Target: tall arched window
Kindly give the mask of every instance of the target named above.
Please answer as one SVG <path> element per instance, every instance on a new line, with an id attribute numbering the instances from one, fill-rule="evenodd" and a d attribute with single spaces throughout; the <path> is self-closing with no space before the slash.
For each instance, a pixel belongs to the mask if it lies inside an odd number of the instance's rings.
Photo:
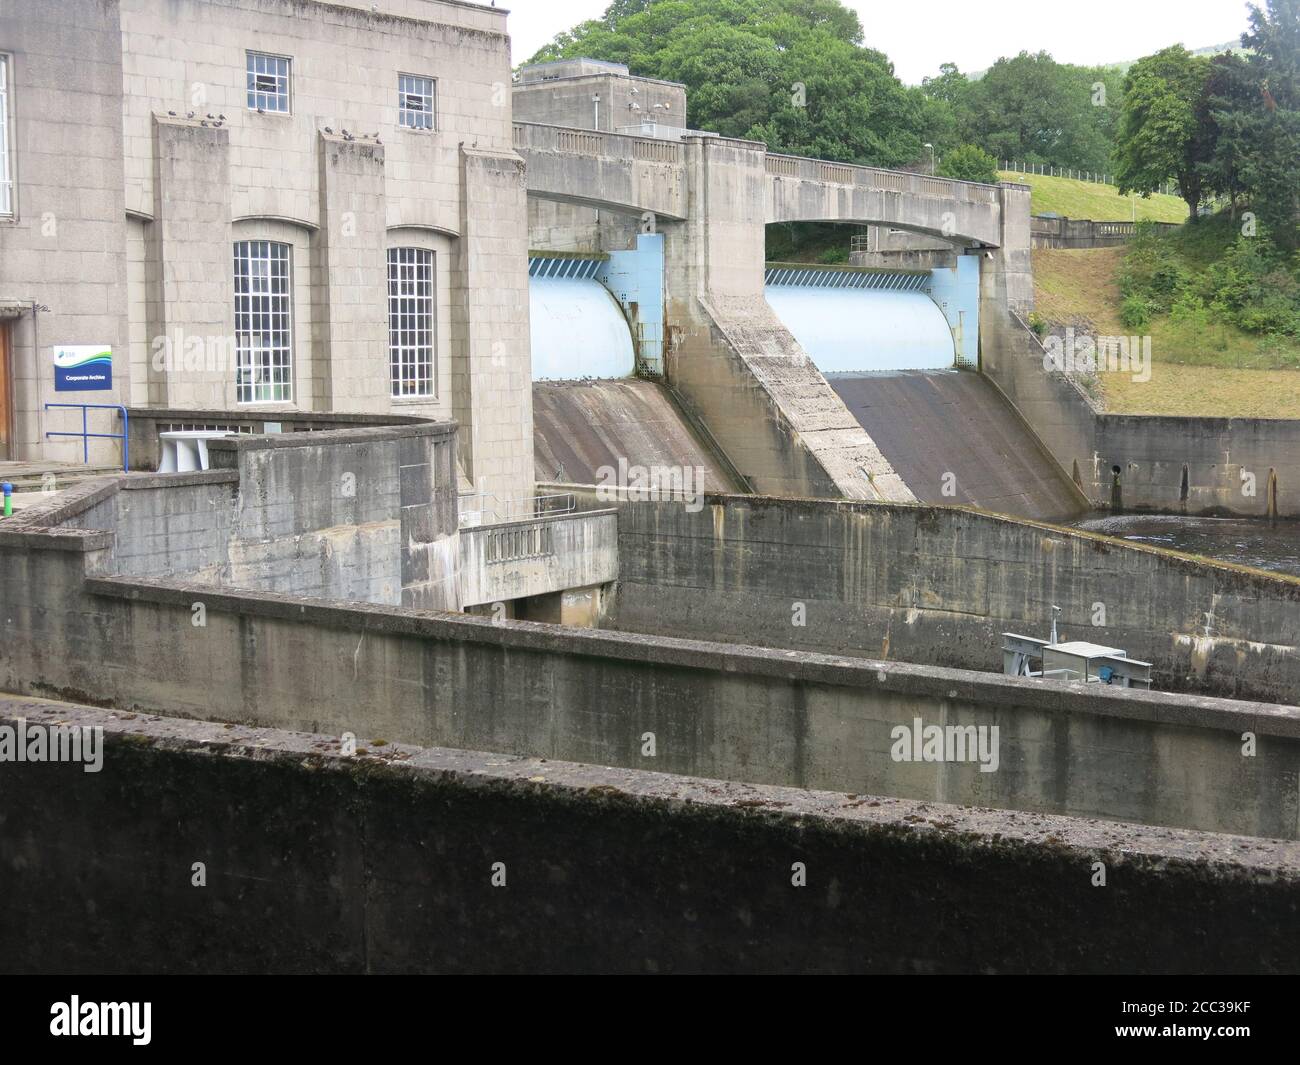
<path id="1" fill-rule="evenodd" d="M 390 358 L 390 393 L 393 398 L 432 396 L 435 342 L 435 299 L 434 254 L 432 250 L 415 247 L 400 247 L 388 249 L 389 338 Z"/>
<path id="2" fill-rule="evenodd" d="M 293 322 L 291 245 L 265 240 L 249 240 L 234 243 L 235 332 L 236 342 L 236 398 L 239 403 L 288 402 L 293 401 Z"/>

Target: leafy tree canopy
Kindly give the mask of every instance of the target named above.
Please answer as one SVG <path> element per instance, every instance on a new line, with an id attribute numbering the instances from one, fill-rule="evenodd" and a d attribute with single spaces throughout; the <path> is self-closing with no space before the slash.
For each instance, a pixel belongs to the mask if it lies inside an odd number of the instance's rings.
<path id="1" fill-rule="evenodd" d="M 944 149 L 965 142 L 979 145 L 997 158 L 1098 172 L 1108 169 L 1116 115 L 1122 91 L 1122 79 L 1115 70 L 1058 63 L 1049 54 L 1021 52 L 1018 56 L 1000 59 L 980 78 L 972 81 L 953 64 L 942 64 L 939 75 L 924 79 L 922 92 L 943 117 L 931 122 Z"/>
<path id="2" fill-rule="evenodd" d="M 963 145 L 947 153 L 938 169 L 939 175 L 966 181 L 993 183 L 998 181 L 998 163 L 996 159 L 975 145 Z"/>
<path id="3" fill-rule="evenodd" d="M 885 55 L 864 45 L 863 28 L 856 14 L 836 0 L 614 0 L 600 19 L 588 21 L 560 35 L 531 58 L 533 62 L 585 57 L 625 63 L 634 74 L 681 82 L 687 86 L 688 124 L 729 136 L 764 140 L 772 150 L 882 166 L 903 166 L 919 161 L 931 135 L 926 126 L 927 100 L 920 90 L 903 86 Z"/>
<path id="4" fill-rule="evenodd" d="M 1170 179 L 1176 180 L 1189 208 L 1190 217 L 1196 219 L 1203 192 L 1202 164 L 1208 160 L 1212 149 L 1201 120 L 1201 98 L 1210 70 L 1209 59 L 1191 54 L 1182 45 L 1173 45 L 1132 64 L 1124 80 L 1124 97 L 1114 155 L 1117 182 L 1121 194 L 1133 191 L 1148 195 Z"/>

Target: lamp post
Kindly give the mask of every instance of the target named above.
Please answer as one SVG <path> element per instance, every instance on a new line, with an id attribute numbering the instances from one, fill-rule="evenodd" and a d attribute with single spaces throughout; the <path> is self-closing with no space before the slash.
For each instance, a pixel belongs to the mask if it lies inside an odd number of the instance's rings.
<path id="1" fill-rule="evenodd" d="M 922 146 L 930 150 L 931 158 L 931 175 L 933 176 L 936 171 L 935 152 L 933 144 L 927 142 Z"/>

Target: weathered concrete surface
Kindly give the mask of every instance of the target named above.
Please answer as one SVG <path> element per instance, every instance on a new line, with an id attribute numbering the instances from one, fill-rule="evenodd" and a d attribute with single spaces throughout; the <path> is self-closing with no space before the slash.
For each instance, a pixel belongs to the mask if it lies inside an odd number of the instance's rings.
<path id="1" fill-rule="evenodd" d="M 648 121 L 661 131 L 682 129 L 686 121 L 686 86 L 680 83 L 631 75 L 626 65 L 584 58 L 577 58 L 525 65 L 519 69 L 519 77 L 511 89 L 513 116 L 517 122 L 539 121 L 557 125 L 613 132 Z M 633 100 L 637 103 L 637 111 L 625 105 Z M 600 106 L 594 106 L 593 97 L 599 97 Z"/>
<path id="2" fill-rule="evenodd" d="M 1096 221 L 1055 216 L 1033 215 L 1032 220 L 1032 248 L 1068 248 L 1081 249 L 1110 247 L 1124 244 L 1132 240 L 1136 233 L 1137 223 L 1120 221 Z M 1166 233 L 1178 229 L 1181 223 L 1148 222 L 1158 232 Z"/>
<path id="3" fill-rule="evenodd" d="M 459 534 L 459 604 L 465 607 L 562 592 L 568 589 L 597 587 L 616 580 L 618 573 L 618 538 L 616 510 L 591 511 L 464 529 Z"/>
<path id="4" fill-rule="evenodd" d="M 284 410 L 259 412 L 246 409 L 230 411 L 212 408 L 204 409 L 153 407 L 128 407 L 131 470 L 154 472 L 162 462 L 159 432 L 178 429 L 204 428 L 209 430 L 248 433 L 258 435 L 277 432 L 285 433 L 353 428 L 382 427 L 413 424 L 433 420 L 415 415 L 315 412 Z"/>
<path id="5" fill-rule="evenodd" d="M 881 660 L 899 655 L 995 668 L 1000 628 L 1045 632 L 1046 604 L 1060 600 L 1068 627 L 1095 615 L 1098 596 L 1117 589 L 1106 631 L 1083 631 L 1140 654 L 1151 645 L 1158 669 L 1187 668 L 1183 687 L 1294 699 L 1297 581 L 1121 545 L 1108 539 L 956 509 L 711 497 L 699 514 L 679 502 L 623 506 L 618 625 L 777 645 L 771 650 L 640 634 L 580 632 L 404 608 L 217 587 L 210 575 L 148 577 L 148 551 L 129 552 L 133 576 L 122 576 L 117 528 L 77 528 L 67 523 L 100 509 L 110 495 L 165 498 L 169 475 L 83 485 L 0 525 L 0 686 L 127 707 L 309 730 L 375 728 L 399 740 L 640 767 L 647 730 L 658 736 L 658 767 L 680 773 L 1093 815 L 1290 838 L 1300 832 L 1295 764 L 1300 712 L 1292 707 L 1058 685 Z M 238 519 L 284 543 L 276 529 L 312 513 L 325 522 L 352 503 L 324 500 L 296 506 L 294 492 L 270 488 L 318 467 L 342 485 L 349 466 L 384 477 L 394 445 L 401 470 L 401 542 L 422 554 L 454 540 L 414 535 L 442 497 L 453 520 L 449 461 L 429 486 L 441 427 L 425 425 L 229 440 L 213 454 L 240 468 Z M 590 595 L 566 608 L 598 616 L 616 542 L 610 513 L 484 529 L 482 564 L 524 581 L 548 575 L 532 536 L 572 534 L 580 562 L 566 577 Z M 972 762 L 900 763 L 891 756 L 895 727 L 929 724 L 1000 728 L 1001 752 L 996 772 Z M 207 501 L 233 489 L 230 470 L 175 477 L 179 499 Z M 182 546 L 199 554 L 220 546 L 196 521 Z M 420 465 L 400 448 L 435 441 L 434 460 Z M 163 508 L 135 508 L 131 519 L 148 532 Z M 1197 637 L 1202 598 L 1215 618 L 1212 638 Z M 1248 730 L 1261 739 L 1257 755 L 1243 758 L 1241 737 Z"/>
<path id="6" fill-rule="evenodd" d="M 1300 835 L 1300 712 L 1295 707 L 1223 701 L 1188 695 L 1074 687 L 936 667 L 614 632 L 596 632 L 366 604 L 328 603 L 269 593 L 233 592 L 176 580 L 86 577 L 104 533 L 68 530 L 40 551 L 0 534 L 0 589 L 6 608 L 0 688 L 148 711 L 312 731 L 373 732 L 388 739 L 642 768 L 647 731 L 656 737 L 655 768 L 690 775 L 1115 818 L 1283 838 Z M 974 762 L 896 762 L 891 755 L 895 727 L 924 723 L 999 727 L 999 767 L 986 773 Z M 722 636 L 769 605 L 751 599 L 698 604 L 697 619 Z M 620 593 L 680 614 L 683 604 L 625 584 Z M 1259 737 L 1256 757 L 1242 757 L 1241 734 L 1247 730 Z M 202 604 L 204 623 L 195 626 L 195 604 Z"/>
<path id="7" fill-rule="evenodd" d="M 219 586 L 282 590 L 306 596 L 438 608 L 458 609 L 458 568 L 455 424 L 420 421 L 412 424 L 231 438 L 210 441 L 211 470 L 193 473 L 102 478 L 47 498 L 5 523 L 3 532 L 51 528 L 107 530 L 112 547 L 99 564 L 99 572 L 132 575 L 180 574 Z"/>
<path id="8" fill-rule="evenodd" d="M 587 129 L 514 122 L 514 147 L 527 166 L 529 195 L 558 202 L 640 215 L 647 212 L 665 219 L 680 220 L 686 216 L 688 199 L 680 143 L 653 138 L 628 136 Z"/>
<path id="9" fill-rule="evenodd" d="M 945 238 L 954 244 L 999 246 L 1004 238 L 999 186 L 766 152 L 763 143 L 686 136 L 685 141 L 744 146 L 757 162 L 763 181 L 753 189 L 764 222 L 827 221 L 882 224 Z M 588 128 L 516 120 L 513 125 L 515 149 L 527 163 L 529 195 L 556 201 L 635 214 L 648 212 L 674 222 L 684 220 L 700 188 L 691 186 L 691 167 L 683 160 L 683 141 L 622 135 Z M 572 114 L 547 114 L 546 102 L 536 102 L 529 113 L 556 123 Z M 724 222 L 737 205 L 708 203 L 707 210 L 718 212 L 714 221 Z M 745 159 L 740 168 L 754 165 Z"/>
<path id="10" fill-rule="evenodd" d="M 5 830 L 0 833 L 0 885 L 9 919 L 0 923 L 0 951 L 13 972 L 848 972 L 1295 972 L 1300 954 L 1300 850 L 1292 843 L 774 787 L 762 787 L 542 760 L 395 745 L 363 732 L 357 758 L 340 756 L 337 737 L 214 725 L 9 698 L 0 700 L 0 724 L 59 721 L 106 730 L 103 771 L 36 763 L 5 765 Z M 792 887 L 793 863 L 804 863 L 807 887 Z M 194 862 L 205 865 L 206 887 L 192 887 Z M 1106 887 L 1092 886 L 1097 861 L 1106 864 Z M 115 915 L 113 921 L 86 921 L 86 912 Z M 494 862 L 507 879 L 493 888 Z"/>
<path id="11" fill-rule="evenodd" d="M 535 469 L 540 480 L 553 483 L 598 484 L 609 477 L 601 469 L 619 471 L 621 460 L 630 466 L 703 469 L 703 487 L 710 491 L 731 491 L 744 489 L 708 443 L 695 431 L 664 385 L 650 380 L 628 379 L 574 382 L 533 382 Z"/>
<path id="12" fill-rule="evenodd" d="M 978 373 L 950 370 L 838 375 L 828 378 L 832 386 L 919 502 L 971 505 L 999 513 L 1042 520 L 1067 520 L 1088 510 L 1088 501 L 1063 472 L 998 389 Z"/>
<path id="13" fill-rule="evenodd" d="M 678 334 L 668 361 L 669 376 L 697 417 L 704 422 L 750 485 L 764 493 L 880 500 L 911 500 L 913 494 L 760 294 L 752 297 L 715 297 L 696 300 L 692 329 Z"/>
<path id="14" fill-rule="evenodd" d="M 1075 478 L 1095 507 L 1111 507 L 1114 467 L 1119 467 L 1123 509 L 1213 514 L 1300 516 L 1300 419 L 1240 419 L 1119 415 L 1100 412 L 1066 374 L 1046 369 L 1044 348 L 1036 336 L 993 295 L 981 301 L 981 369 L 1016 406 L 1065 471 Z"/>
<path id="15" fill-rule="evenodd" d="M 999 186 L 800 157 L 765 153 L 764 166 L 769 179 L 766 189 L 766 221 L 771 222 L 810 221 L 837 221 L 880 224 L 947 239 L 955 244 L 999 246 L 1003 238 Z"/>
<path id="16" fill-rule="evenodd" d="M 1152 662 L 1157 688 L 1293 703 L 1300 699 L 1300 580 L 1128 543 L 1099 535 L 955 508 L 745 497 L 712 497 L 698 514 L 670 501 L 620 504 L 620 588 L 613 619 L 623 629 L 1001 671 L 1000 632 L 1047 636 L 1053 604 L 1062 607 L 1061 632 L 1125 649 L 1133 657 Z M 806 625 L 792 625 L 794 603 L 806 604 Z"/>

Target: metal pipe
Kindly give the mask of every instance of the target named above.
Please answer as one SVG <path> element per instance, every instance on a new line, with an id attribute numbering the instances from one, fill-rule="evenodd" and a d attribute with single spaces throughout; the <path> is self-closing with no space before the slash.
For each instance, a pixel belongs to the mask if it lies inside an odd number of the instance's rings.
<path id="1" fill-rule="evenodd" d="M 37 430 L 35 448 L 40 448 L 45 440 L 44 427 L 44 415 L 41 403 L 43 390 L 40 374 L 40 353 L 38 320 L 40 303 L 33 298 L 32 302 L 33 354 L 33 380 L 36 388 Z M 28 458 L 37 458 L 37 454 L 31 454 Z"/>

